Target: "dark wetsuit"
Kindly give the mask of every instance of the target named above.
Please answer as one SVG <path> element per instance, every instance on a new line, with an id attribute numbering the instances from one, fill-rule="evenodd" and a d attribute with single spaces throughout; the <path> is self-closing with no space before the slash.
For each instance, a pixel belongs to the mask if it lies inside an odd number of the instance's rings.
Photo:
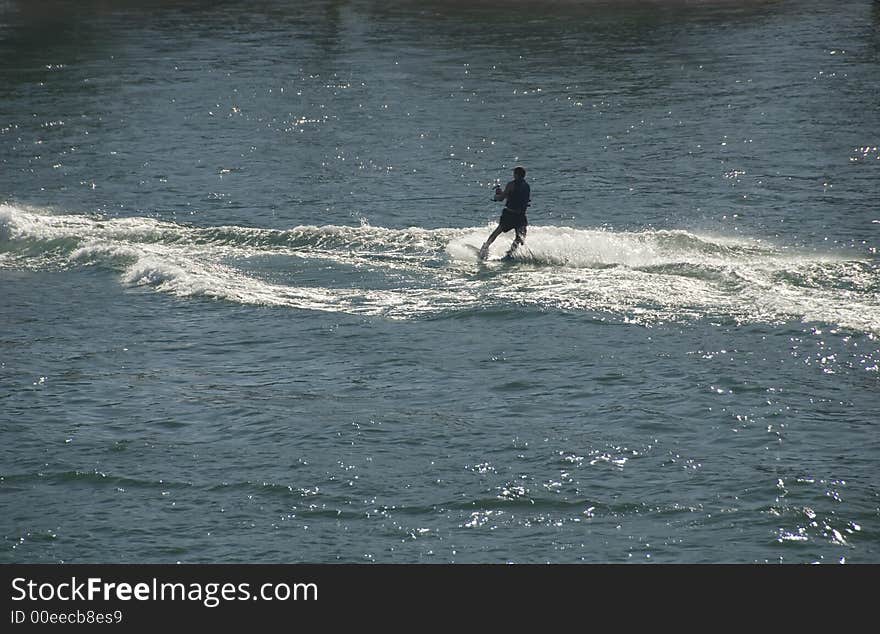
<path id="1" fill-rule="evenodd" d="M 505 206 L 500 219 L 500 226 L 502 231 L 506 232 L 512 229 L 516 229 L 517 235 L 525 236 L 528 223 L 526 215 L 526 210 L 530 203 L 530 185 L 523 179 L 515 179 L 507 184 L 505 191 L 508 193 Z"/>

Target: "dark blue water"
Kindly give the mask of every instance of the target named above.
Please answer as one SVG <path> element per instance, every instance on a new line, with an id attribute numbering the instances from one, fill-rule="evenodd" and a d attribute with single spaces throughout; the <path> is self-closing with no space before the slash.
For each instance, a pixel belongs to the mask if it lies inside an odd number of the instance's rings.
<path id="1" fill-rule="evenodd" d="M 880 185 L 880 8 L 875 2 L 531 3 L 315 1 L 297 3 L 137 2 L 113 3 L 0 2 L 0 536 L 0 561 L 15 562 L 508 562 L 880 562 L 880 392 L 880 265 L 877 258 Z M 524 164 L 533 193 L 526 246 L 500 262 L 513 236 L 503 235 L 484 264 L 474 254 L 499 216 L 490 188 Z"/>

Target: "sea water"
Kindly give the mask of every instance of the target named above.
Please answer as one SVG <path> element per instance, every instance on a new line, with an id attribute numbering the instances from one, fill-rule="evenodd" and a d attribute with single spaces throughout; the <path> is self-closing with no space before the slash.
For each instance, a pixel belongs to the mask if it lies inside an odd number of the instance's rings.
<path id="1" fill-rule="evenodd" d="M 0 562 L 880 562 L 880 265 L 876 252 L 880 230 L 880 7 L 871 0 L 711 2 L 391 2 L 324 0 L 269 2 L 0 2 Z M 502 262 L 513 235 L 500 236 L 487 263 L 475 256 L 501 212 L 491 190 L 523 164 L 533 192 L 526 245 Z"/>

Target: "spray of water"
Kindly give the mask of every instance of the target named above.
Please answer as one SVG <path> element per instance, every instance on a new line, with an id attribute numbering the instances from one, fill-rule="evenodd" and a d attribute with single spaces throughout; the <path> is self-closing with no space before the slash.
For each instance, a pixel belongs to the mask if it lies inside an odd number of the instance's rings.
<path id="1" fill-rule="evenodd" d="M 705 235 L 675 230 L 620 232 L 549 226 L 530 228 L 527 245 L 515 253 L 511 261 L 478 262 L 477 249 L 489 231 L 486 227 L 458 229 L 394 229 L 366 226 L 299 226 L 284 231 L 238 227 L 193 227 L 147 218 L 106 219 L 83 215 L 55 214 L 13 205 L 0 205 L 0 268 L 62 269 L 96 266 L 117 272 L 121 284 L 146 287 L 183 297 L 204 297 L 239 303 L 373 315 L 406 319 L 489 309 L 514 310 L 530 308 L 598 313 L 644 323 L 701 319 L 744 322 L 817 321 L 868 332 L 880 332 L 880 289 L 877 262 L 840 253 L 813 253 L 780 246 L 764 240 Z M 323 284 L 293 276 L 280 281 L 252 263 L 272 258 L 276 270 L 333 270 Z M 331 283 L 357 270 L 359 283 Z M 499 257 L 508 246 L 499 238 L 491 255 Z"/>

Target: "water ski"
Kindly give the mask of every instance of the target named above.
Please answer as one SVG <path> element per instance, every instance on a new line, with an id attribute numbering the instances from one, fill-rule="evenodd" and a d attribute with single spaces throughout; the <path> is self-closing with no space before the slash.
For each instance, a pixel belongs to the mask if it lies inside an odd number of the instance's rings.
<path id="1" fill-rule="evenodd" d="M 463 244 L 466 248 L 474 253 L 479 261 L 484 261 L 490 259 L 482 253 L 480 249 L 470 244 Z"/>
<path id="2" fill-rule="evenodd" d="M 480 249 L 470 244 L 465 244 L 464 246 L 475 254 L 478 262 L 482 263 L 485 262 L 511 262 L 515 260 L 509 252 L 503 256 L 490 256 L 487 254 L 483 254 Z"/>

